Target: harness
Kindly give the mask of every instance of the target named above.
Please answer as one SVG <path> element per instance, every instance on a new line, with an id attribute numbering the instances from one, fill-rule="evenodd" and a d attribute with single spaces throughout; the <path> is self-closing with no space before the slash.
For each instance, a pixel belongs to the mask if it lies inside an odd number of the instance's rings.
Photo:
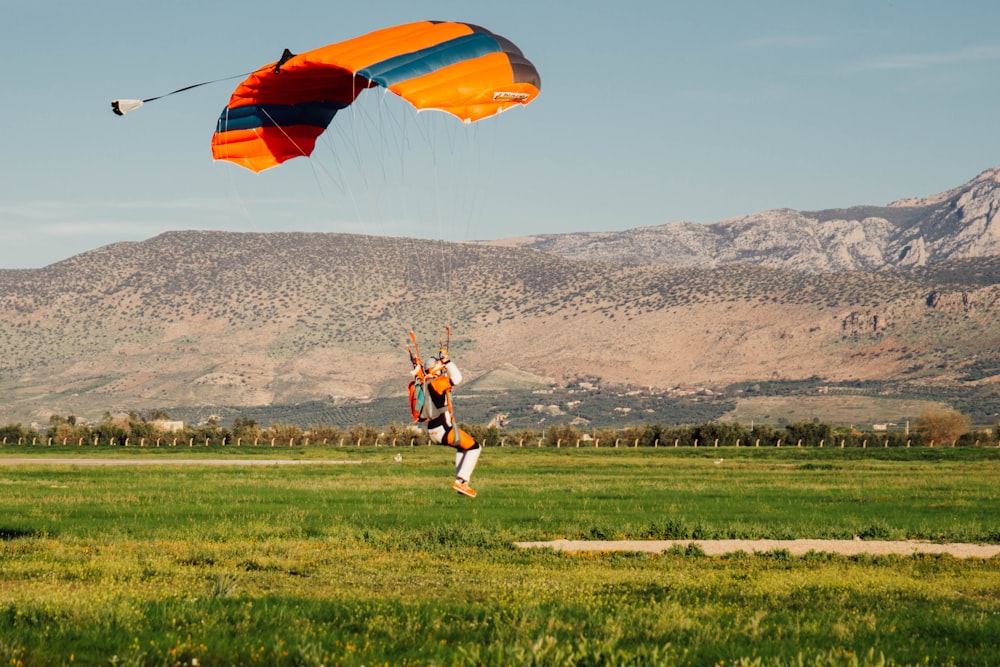
<path id="1" fill-rule="evenodd" d="M 414 422 L 423 423 L 446 416 L 450 419 L 444 419 L 445 433 L 443 439 L 446 445 L 449 432 L 454 432 L 454 440 L 450 445 L 460 448 L 461 438 L 461 429 L 457 428 L 451 396 L 453 385 L 444 364 L 437 363 L 429 369 L 425 368 L 420 358 L 414 331 L 409 331 L 412 346 L 407 346 L 413 368 L 413 377 L 408 385 L 408 392 L 410 409 Z M 447 355 L 447 346 L 442 342 L 440 348 L 440 357 Z M 434 396 L 444 397 L 444 405 L 435 405 Z M 449 344 L 450 342 L 450 327 L 446 327 Z"/>

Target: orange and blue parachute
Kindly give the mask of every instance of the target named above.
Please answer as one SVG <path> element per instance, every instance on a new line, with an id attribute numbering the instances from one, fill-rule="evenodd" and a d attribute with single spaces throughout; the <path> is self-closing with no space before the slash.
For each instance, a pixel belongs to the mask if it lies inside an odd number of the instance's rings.
<path id="1" fill-rule="evenodd" d="M 214 159 L 227 160 L 256 172 L 271 168 L 291 158 L 311 155 L 317 137 L 325 131 L 337 112 L 350 105 L 364 89 L 380 86 L 407 100 L 414 108 L 440 110 L 470 123 L 532 101 L 540 92 L 540 77 L 535 67 L 512 42 L 472 23 L 426 21 L 394 26 L 299 54 L 285 50 L 280 59 L 253 72 L 236 88 L 219 118 L 211 145 Z M 116 114 L 123 115 L 153 100 L 223 80 L 200 82 L 153 98 L 112 100 L 111 107 Z"/>
<path id="2" fill-rule="evenodd" d="M 462 23 L 425 21 L 392 27 L 295 55 L 286 50 L 281 59 L 254 72 L 236 88 L 218 121 L 211 145 L 214 159 L 227 160 L 258 173 L 294 157 L 311 155 L 317 137 L 325 131 L 337 112 L 350 105 L 364 89 L 380 86 L 402 97 L 419 110 L 430 109 L 446 112 L 469 124 L 514 106 L 527 104 L 539 94 L 541 80 L 535 67 L 512 42 L 476 25 Z"/>

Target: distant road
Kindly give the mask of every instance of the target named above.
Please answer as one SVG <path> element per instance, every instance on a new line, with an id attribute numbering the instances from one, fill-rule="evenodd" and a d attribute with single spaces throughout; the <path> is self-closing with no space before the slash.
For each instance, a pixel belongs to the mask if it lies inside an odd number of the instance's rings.
<path id="1" fill-rule="evenodd" d="M 122 466 L 145 465 L 203 465 L 236 466 L 285 465 L 352 465 L 365 463 L 359 460 L 326 460 L 238 459 L 173 459 L 169 458 L 149 459 L 75 458 L 8 458 L 0 457 L 0 466 L 11 465 L 65 465 L 88 466 Z"/>

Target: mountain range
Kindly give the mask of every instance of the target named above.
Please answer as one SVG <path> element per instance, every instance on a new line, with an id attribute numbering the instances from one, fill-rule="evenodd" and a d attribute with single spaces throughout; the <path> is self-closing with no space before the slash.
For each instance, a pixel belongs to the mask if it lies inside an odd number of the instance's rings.
<path id="1" fill-rule="evenodd" d="M 447 324 L 453 329 L 451 351 L 469 379 L 467 392 L 544 391 L 567 386 L 653 392 L 702 387 L 721 392 L 735 383 L 820 379 L 826 383 L 903 382 L 953 391 L 1000 382 L 1000 170 L 993 169 L 952 190 L 926 198 L 816 212 L 774 210 L 710 224 L 677 223 L 618 232 L 561 234 L 471 243 L 316 233 L 169 232 L 144 241 L 115 243 L 40 269 L 0 271 L 0 422 L 46 420 L 50 414 L 72 414 L 94 419 L 107 412 L 194 406 L 269 406 L 321 400 L 332 404 L 403 396 L 409 375 L 406 331 L 414 329 L 425 348 L 434 352 Z"/>
<path id="2" fill-rule="evenodd" d="M 710 224 L 679 222 L 624 231 L 544 235 L 504 240 L 505 245 L 538 249 L 572 259 L 709 268 L 730 264 L 743 263 L 810 273 L 842 271 L 869 271 L 920 266 L 947 260 L 1000 255 L 1000 169 L 989 169 L 965 184 L 935 196 L 896 201 L 886 206 L 864 206 L 818 211 L 772 210 Z"/>

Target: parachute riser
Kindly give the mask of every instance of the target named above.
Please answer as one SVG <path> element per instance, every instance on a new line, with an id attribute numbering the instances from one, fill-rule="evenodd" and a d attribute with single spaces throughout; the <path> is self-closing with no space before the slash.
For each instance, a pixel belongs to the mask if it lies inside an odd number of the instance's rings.
<path id="1" fill-rule="evenodd" d="M 406 347 L 409 354 L 411 363 L 412 363 L 414 376 L 419 380 L 423 380 L 426 374 L 419 353 L 418 345 L 416 339 L 415 333 L 411 330 L 409 333 L 410 342 Z"/>

